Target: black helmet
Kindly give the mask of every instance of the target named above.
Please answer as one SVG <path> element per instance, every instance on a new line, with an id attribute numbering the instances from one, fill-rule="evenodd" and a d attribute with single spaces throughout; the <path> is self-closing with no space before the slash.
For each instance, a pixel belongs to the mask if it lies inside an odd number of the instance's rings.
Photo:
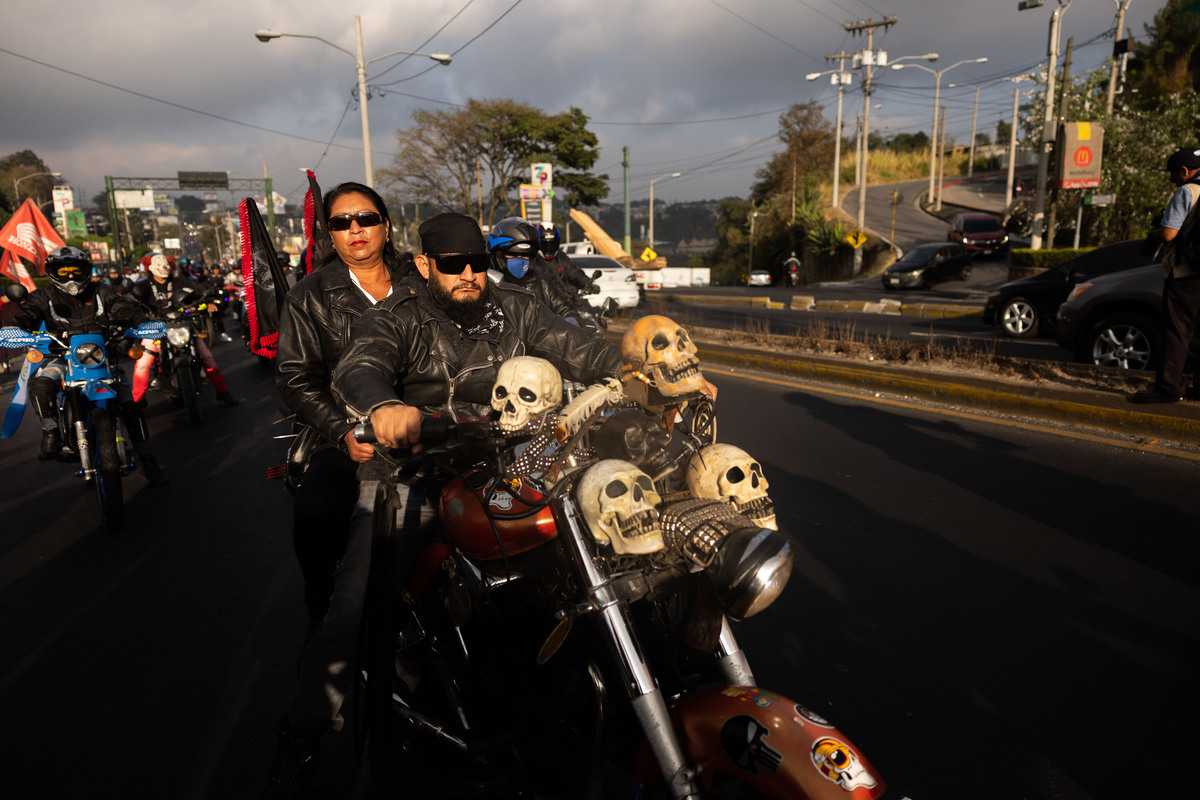
<path id="1" fill-rule="evenodd" d="M 538 246 L 538 233 L 532 224 L 520 217 L 508 217 L 493 225 L 487 240 L 488 251 L 492 254 L 493 267 L 499 271 L 507 272 L 517 278 L 522 278 L 528 270 L 530 258 L 537 254 Z"/>
<path id="2" fill-rule="evenodd" d="M 74 247 L 67 246 L 54 249 L 48 256 L 44 265 L 46 273 L 53 283 L 68 294 L 77 295 L 89 285 L 92 272 L 92 263 L 89 255 Z"/>
<path id="3" fill-rule="evenodd" d="M 544 221 L 539 224 L 539 245 L 541 253 L 548 259 L 553 258 L 558 252 L 561 240 L 561 236 L 556 224 L 551 221 Z"/>

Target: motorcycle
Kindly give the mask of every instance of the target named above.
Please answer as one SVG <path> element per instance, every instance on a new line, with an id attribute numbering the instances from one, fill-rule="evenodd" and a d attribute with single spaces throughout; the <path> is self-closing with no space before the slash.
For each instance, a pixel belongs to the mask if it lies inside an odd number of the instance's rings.
<path id="1" fill-rule="evenodd" d="M 162 335 L 162 324 L 153 322 L 108 337 L 98 333 L 73 334 L 66 340 L 45 332 L 32 333 L 13 328 L 0 329 L 0 347 L 30 348 L 26 358 L 36 366 L 48 356 L 62 356 L 66 365 L 66 374 L 57 401 L 59 431 L 69 453 L 59 457 L 59 461 L 78 460 L 79 468 L 75 473 L 94 488 L 101 513 L 102 524 L 110 533 L 119 530 L 123 520 L 123 493 L 121 479 L 137 467 L 131 451 L 127 446 L 120 413 L 117 387 L 118 377 L 108 353 L 121 337 L 146 338 Z"/>
<path id="2" fill-rule="evenodd" d="M 770 605 L 787 585 L 795 552 L 789 537 L 778 531 L 758 462 L 731 445 L 716 443 L 713 404 L 693 392 L 683 404 L 659 405 L 663 381 L 640 392 L 613 381 L 585 388 L 567 384 L 554 391 L 557 371 L 546 362 L 528 369 L 520 356 L 502 365 L 492 399 L 500 419 L 469 422 L 427 417 L 422 426 L 423 451 L 402 461 L 376 496 L 374 537 L 362 634 L 360 743 L 373 767 L 402 752 L 421 762 L 405 784 L 424 776 L 434 797 L 489 790 L 505 796 L 598 797 L 616 781 L 634 798 L 880 798 L 887 786 L 859 749 L 822 717 L 778 692 L 759 687 L 732 627 Z M 423 495 L 437 502 L 445 541 L 426 543 L 415 559 L 396 555 L 411 544 L 415 514 L 398 526 L 398 482 L 409 486 L 410 507 Z M 368 421 L 355 430 L 360 441 L 374 440 Z M 662 425 L 664 408 L 674 424 L 669 437 Z"/>
<path id="3" fill-rule="evenodd" d="M 156 356 L 151 387 L 159 389 L 166 395 L 173 406 L 183 406 L 191 423 L 198 424 L 202 419 L 200 396 L 207 379 L 195 342 L 197 337 L 206 338 L 205 330 L 212 325 L 206 298 L 189 287 L 173 292 L 167 311 L 154 310 L 165 318 L 165 335 L 152 342 Z M 149 298 L 149 290 L 144 281 L 133 288 L 134 296 L 144 304 L 154 308 Z M 135 345 L 130 351 L 131 358 L 140 358 L 144 351 L 143 345 Z"/>

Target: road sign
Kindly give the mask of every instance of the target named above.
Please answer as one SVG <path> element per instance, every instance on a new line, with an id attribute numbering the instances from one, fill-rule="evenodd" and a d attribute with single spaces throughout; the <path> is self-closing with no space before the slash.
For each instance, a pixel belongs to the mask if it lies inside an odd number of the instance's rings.
<path id="1" fill-rule="evenodd" d="M 651 262 L 658 257 L 658 254 L 650 248 L 648 247 L 643 250 L 640 256 L 640 260 L 647 263 Z"/>
<path id="2" fill-rule="evenodd" d="M 1115 201 L 1115 194 L 1110 193 L 1106 194 L 1096 194 L 1085 197 L 1083 201 L 1084 205 L 1087 205 L 1100 207 L 1112 205 Z"/>
<path id="3" fill-rule="evenodd" d="M 1089 122 L 1063 123 L 1059 141 L 1062 142 L 1058 175 L 1057 188 L 1062 189 L 1096 188 L 1100 186 L 1101 178 L 1101 160 L 1104 132 L 1102 124 Z"/>
<path id="4" fill-rule="evenodd" d="M 866 242 L 867 238 L 865 234 L 860 229 L 854 229 L 845 237 L 845 241 L 855 249 L 859 248 Z"/>

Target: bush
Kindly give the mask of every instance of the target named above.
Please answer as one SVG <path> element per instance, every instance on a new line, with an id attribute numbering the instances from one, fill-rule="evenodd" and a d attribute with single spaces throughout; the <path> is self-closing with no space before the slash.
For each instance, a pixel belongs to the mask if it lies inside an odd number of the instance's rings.
<path id="1" fill-rule="evenodd" d="M 1063 262 L 1095 248 L 1088 247 L 1076 249 L 1067 248 L 1059 249 L 1044 249 L 1036 250 L 1025 248 L 1015 248 L 1011 250 L 1011 265 L 1015 268 L 1025 268 L 1032 272 L 1040 271 L 1054 267 Z"/>

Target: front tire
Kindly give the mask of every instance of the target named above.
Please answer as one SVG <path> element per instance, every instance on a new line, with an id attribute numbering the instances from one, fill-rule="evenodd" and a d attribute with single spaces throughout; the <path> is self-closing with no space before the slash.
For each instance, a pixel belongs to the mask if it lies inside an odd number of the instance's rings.
<path id="1" fill-rule="evenodd" d="M 200 404 L 197 370 L 194 363 L 177 364 L 177 374 L 180 396 L 190 422 L 194 424 L 199 424 L 202 418 Z"/>
<path id="2" fill-rule="evenodd" d="M 1007 335 L 1016 338 L 1029 338 L 1035 336 L 1038 330 L 1039 322 L 1037 311 L 1029 300 L 1018 297 L 1007 302 L 1000 311 L 1000 324 Z"/>
<path id="3" fill-rule="evenodd" d="M 123 521 L 123 492 L 121 480 L 121 462 L 116 437 L 116 424 L 112 416 L 107 410 L 97 408 L 92 412 L 89 436 L 95 472 L 93 481 L 101 511 L 102 524 L 109 533 L 116 533 Z"/>
<path id="4" fill-rule="evenodd" d="M 1141 370 L 1149 368 L 1152 356 L 1158 346 L 1157 330 L 1155 325 L 1143 315 L 1134 313 L 1120 313 L 1102 320 L 1091 329 L 1078 355 L 1082 362 L 1122 369 L 1134 369 Z"/>

